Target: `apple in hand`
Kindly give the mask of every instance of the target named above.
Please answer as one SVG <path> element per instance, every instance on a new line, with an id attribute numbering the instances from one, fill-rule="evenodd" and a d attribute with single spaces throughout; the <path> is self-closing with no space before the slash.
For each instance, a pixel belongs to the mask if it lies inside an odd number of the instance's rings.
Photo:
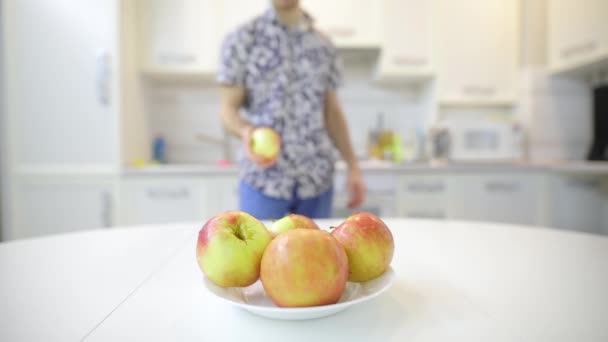
<path id="1" fill-rule="evenodd" d="M 290 214 L 272 223 L 268 230 L 269 230 L 270 234 L 274 237 L 284 232 L 294 229 L 298 228 L 311 229 L 319 229 L 318 225 L 311 219 L 303 215 L 295 214 Z"/>
<path id="2" fill-rule="evenodd" d="M 294 229 L 276 236 L 268 246 L 262 258 L 260 278 L 266 293 L 275 304 L 280 307 L 305 307 L 334 304 L 338 302 L 346 286 L 348 275 L 348 259 L 343 247 L 328 232 L 318 229 Z"/>
<path id="3" fill-rule="evenodd" d="M 224 287 L 246 287 L 256 282 L 259 278 L 260 263 L 265 250 L 272 238 L 264 225 L 258 220 L 245 212 L 237 211 L 229 211 L 216 216 L 207 221 L 199 232 L 196 251 L 198 264 L 204 274 L 216 285 Z"/>
<path id="4" fill-rule="evenodd" d="M 279 155 L 281 146 L 281 141 L 280 137 L 274 129 L 266 127 L 258 127 L 260 128 L 255 128 L 251 134 L 251 152 L 256 156 L 261 158 L 266 161 L 271 161 L 277 159 Z"/>
<path id="5" fill-rule="evenodd" d="M 343 246 L 348 256 L 349 264 L 349 281 L 356 282 L 363 282 L 371 280 L 383 274 L 387 269 L 391 263 L 394 251 L 394 240 L 391 232 L 384 222 L 374 215 L 370 213 L 358 213 L 349 217 L 335 229 L 331 233 Z"/>

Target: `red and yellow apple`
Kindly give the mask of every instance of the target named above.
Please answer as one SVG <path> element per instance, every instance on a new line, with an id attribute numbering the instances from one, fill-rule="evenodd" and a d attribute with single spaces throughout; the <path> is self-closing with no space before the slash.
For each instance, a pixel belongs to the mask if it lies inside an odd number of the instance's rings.
<path id="1" fill-rule="evenodd" d="M 390 230 L 382 220 L 370 213 L 358 213 L 349 217 L 330 233 L 344 248 L 348 256 L 349 266 L 349 281 L 356 282 L 363 282 L 371 280 L 383 274 L 387 269 L 391 263 L 394 251 L 394 242 L 392 234 Z"/>
<path id="2" fill-rule="evenodd" d="M 307 307 L 334 304 L 338 302 L 346 286 L 348 275 L 348 259 L 343 247 L 328 232 L 317 229 L 293 229 L 279 235 L 273 239 L 266 249 L 262 258 L 260 278 L 266 293 L 275 304 L 280 307 Z"/>
<path id="3" fill-rule="evenodd" d="M 265 250 L 272 238 L 264 225 L 258 220 L 245 212 L 237 211 L 229 211 L 216 216 L 206 222 L 199 233 L 196 251 L 198 264 L 204 274 L 216 285 L 224 287 L 245 287 L 254 283 L 259 279 L 260 263 Z"/>
<path id="4" fill-rule="evenodd" d="M 278 158 L 280 152 L 281 144 L 281 139 L 277 132 L 271 128 L 267 127 L 258 127 L 260 128 L 255 128 L 251 134 L 251 152 L 255 155 L 263 159 L 268 161 L 272 161 Z"/>
<path id="5" fill-rule="evenodd" d="M 294 229 L 301 229 L 299 228 L 308 229 L 319 229 L 318 225 L 311 219 L 306 216 L 297 214 L 290 214 L 272 223 L 268 229 L 271 235 L 274 237 L 284 232 Z"/>

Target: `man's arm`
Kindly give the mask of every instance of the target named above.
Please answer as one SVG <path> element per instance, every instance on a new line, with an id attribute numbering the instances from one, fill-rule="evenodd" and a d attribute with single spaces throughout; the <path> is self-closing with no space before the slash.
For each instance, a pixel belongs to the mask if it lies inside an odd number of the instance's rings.
<path id="1" fill-rule="evenodd" d="M 348 175 L 347 186 L 349 193 L 349 208 L 359 207 L 363 202 L 365 195 L 365 188 L 358 161 L 352 147 L 348 127 L 345 116 L 341 108 L 339 100 L 335 91 L 328 91 L 326 95 L 325 104 L 325 116 L 326 126 L 329 133 L 330 137 L 346 162 L 348 167 Z"/>
<path id="2" fill-rule="evenodd" d="M 251 152 L 251 134 L 254 128 L 254 127 L 240 116 L 240 111 L 245 99 L 245 89 L 240 86 L 223 86 L 220 88 L 221 106 L 221 119 L 224 126 L 230 133 L 240 138 L 244 146 L 247 157 L 261 167 L 266 168 L 274 164 L 275 161 L 269 161 L 255 155 Z"/>
<path id="3" fill-rule="evenodd" d="M 252 128 L 246 121 L 242 119 L 239 113 L 241 107 L 242 107 L 245 97 L 245 90 L 239 86 L 223 86 L 220 88 L 221 106 L 221 119 L 224 126 L 230 133 L 242 139 L 244 138 L 246 131 Z"/>

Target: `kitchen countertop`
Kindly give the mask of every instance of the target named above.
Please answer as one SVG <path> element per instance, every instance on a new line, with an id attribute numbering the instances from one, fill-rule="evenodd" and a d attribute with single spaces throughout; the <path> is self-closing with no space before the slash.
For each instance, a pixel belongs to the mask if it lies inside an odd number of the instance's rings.
<path id="1" fill-rule="evenodd" d="M 0 244 L 0 340 L 5 341 L 253 341 L 395 341 L 608 341 L 608 237 L 530 227 L 482 223 L 424 220 L 385 219 L 393 233 L 396 247 L 392 267 L 396 273 L 395 282 L 387 292 L 372 300 L 325 318 L 298 322 L 264 319 L 229 305 L 213 296 L 202 284 L 202 275 L 196 263 L 194 249 L 201 222 L 156 226 L 128 227 L 69 234 Z M 320 227 L 335 225 L 338 220 L 318 220 Z"/>
<path id="2" fill-rule="evenodd" d="M 427 173 L 432 172 L 436 173 L 471 172 L 516 171 L 552 171 L 562 173 L 585 175 L 608 175 L 608 162 L 587 162 L 583 161 L 573 162 L 534 163 L 522 162 L 495 162 L 427 163 L 396 164 L 378 161 L 362 161 L 360 165 L 364 172 L 374 172 Z M 172 165 L 156 165 L 141 167 L 131 167 L 124 170 L 123 175 L 128 176 L 187 175 L 238 175 L 238 169 L 235 165 L 225 166 L 198 164 L 174 164 Z M 338 173 L 346 170 L 345 163 L 339 162 L 336 166 Z"/>

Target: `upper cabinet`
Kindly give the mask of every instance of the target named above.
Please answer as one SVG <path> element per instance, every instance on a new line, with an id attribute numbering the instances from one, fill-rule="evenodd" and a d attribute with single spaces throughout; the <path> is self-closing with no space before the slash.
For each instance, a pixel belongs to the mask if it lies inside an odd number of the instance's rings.
<path id="1" fill-rule="evenodd" d="M 212 73 L 216 69 L 222 36 L 222 31 L 217 28 L 222 27 L 219 2 L 212 0 L 139 0 L 138 14 L 141 43 L 140 62 L 144 70 L 151 72 L 157 71 L 194 72 Z"/>
<path id="2" fill-rule="evenodd" d="M 306 0 L 301 3 L 307 12 L 314 18 L 316 27 L 330 38 L 337 47 L 344 48 L 379 47 L 380 43 L 380 31 L 379 33 L 381 7 L 378 1 L 370 0 Z"/>
<path id="3" fill-rule="evenodd" d="M 555 73 L 591 69 L 600 64 L 608 64 L 608 1 L 604 0 L 548 0 L 548 55 L 550 70 Z"/>
<path id="4" fill-rule="evenodd" d="M 443 104 L 511 105 L 515 100 L 517 68 L 519 54 L 518 35 L 518 5 L 519 1 L 509 0 L 471 0 L 461 1 L 435 0 L 433 15 L 435 61 L 438 75 L 438 91 L 439 101 Z"/>
<path id="5" fill-rule="evenodd" d="M 381 15 L 383 19 L 381 23 L 381 53 L 379 58 L 376 79 L 379 83 L 408 83 L 428 79 L 433 75 L 432 48 L 431 44 L 432 40 L 432 5 L 430 1 L 408 0 L 383 0 L 378 2 L 381 6 Z"/>

